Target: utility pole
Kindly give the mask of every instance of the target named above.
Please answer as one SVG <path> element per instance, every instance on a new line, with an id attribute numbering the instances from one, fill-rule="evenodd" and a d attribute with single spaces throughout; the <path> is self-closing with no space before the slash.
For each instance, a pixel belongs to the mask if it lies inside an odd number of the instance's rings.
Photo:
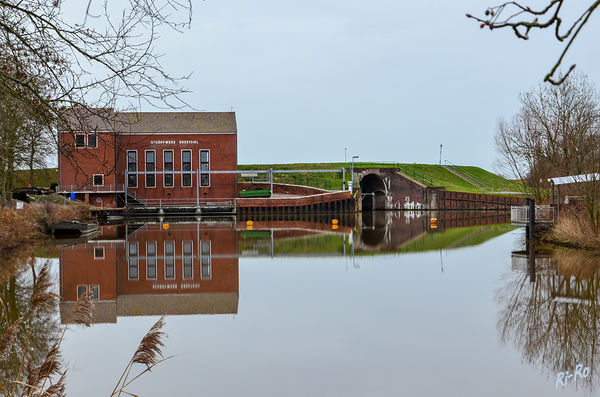
<path id="1" fill-rule="evenodd" d="M 442 163 L 442 149 L 443 145 L 441 143 L 440 145 L 440 154 L 439 163 L 440 167 Z"/>
<path id="2" fill-rule="evenodd" d="M 344 163 L 347 163 L 347 147 L 344 148 L 345 152 Z"/>

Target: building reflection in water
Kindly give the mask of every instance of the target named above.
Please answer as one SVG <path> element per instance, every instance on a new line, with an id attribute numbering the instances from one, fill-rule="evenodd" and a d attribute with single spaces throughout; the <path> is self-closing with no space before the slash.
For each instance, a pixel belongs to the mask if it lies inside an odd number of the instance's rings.
<path id="1" fill-rule="evenodd" d="M 500 309 L 497 323 L 500 340 L 506 343 L 512 343 L 521 351 L 524 361 L 538 368 L 550 378 L 554 380 L 559 372 L 574 371 L 579 364 L 590 368 L 590 376 L 583 379 L 578 378 L 573 387 L 593 390 L 599 375 L 596 365 L 600 335 L 599 285 L 600 281 L 600 257 L 592 253 L 569 249 L 545 250 L 531 248 L 525 251 L 513 251 L 512 256 L 512 272 L 496 294 Z"/>
<path id="2" fill-rule="evenodd" d="M 118 316 L 197 314 L 234 314 L 238 312 L 239 290 L 239 257 L 340 256 L 369 255 L 374 252 L 412 252 L 453 248 L 477 244 L 511 230 L 504 213 L 488 212 L 433 213 L 417 212 L 376 212 L 364 216 L 340 217 L 338 224 L 332 224 L 330 219 L 257 219 L 251 228 L 247 227 L 246 219 L 199 222 L 160 224 L 130 224 L 102 227 L 102 235 L 89 242 L 60 247 L 60 269 L 61 319 L 63 323 L 68 322 L 69 315 L 79 296 L 88 292 L 96 301 L 95 323 L 116 323 Z M 433 216 L 439 219 L 435 225 L 430 222 Z"/>
<path id="3" fill-rule="evenodd" d="M 239 280 L 236 230 L 230 226 L 181 223 L 169 225 L 168 230 L 160 224 L 150 224 L 131 226 L 104 226 L 101 239 L 73 246 L 61 247 L 60 264 L 61 321 L 66 322 L 78 297 L 87 292 L 96 300 L 95 322 L 116 322 L 118 316 L 197 314 L 220 314 L 237 313 L 239 296 Z"/>

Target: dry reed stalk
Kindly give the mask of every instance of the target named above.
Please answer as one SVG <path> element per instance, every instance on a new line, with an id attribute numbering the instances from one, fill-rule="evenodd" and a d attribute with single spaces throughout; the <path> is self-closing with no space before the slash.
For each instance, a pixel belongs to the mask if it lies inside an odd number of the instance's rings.
<path id="1" fill-rule="evenodd" d="M 132 359 L 133 363 L 137 363 L 145 365 L 150 368 L 156 365 L 159 360 L 163 358 L 162 349 L 164 346 L 162 339 L 166 334 L 160 330 L 164 327 L 164 316 L 162 316 L 151 328 L 141 341 Z"/>
<path id="2" fill-rule="evenodd" d="M 19 327 L 22 321 L 22 318 L 17 319 L 10 327 L 8 327 L 5 333 L 0 341 L 0 362 L 4 361 L 6 358 L 19 329 Z"/>
<path id="3" fill-rule="evenodd" d="M 31 332 L 32 321 L 37 308 L 48 304 L 58 296 L 47 291 L 52 285 L 49 278 L 48 262 L 45 262 L 34 281 L 33 293 L 29 304 L 30 308 L 26 329 L 26 336 L 19 368 L 11 390 L 6 390 L 4 385 L 0 382 L 0 393 L 6 397 L 15 397 L 18 385 L 22 386 L 20 397 L 40 397 L 44 396 L 61 397 L 65 396 L 66 371 L 61 371 L 62 366 L 60 348 L 68 327 L 64 327 L 60 336 L 52 347 L 48 351 L 42 364 L 36 367 L 33 363 L 31 357 L 28 352 Z M 163 339 L 166 335 L 162 330 L 165 324 L 163 315 L 150 329 L 142 339 L 139 345 L 122 374 L 111 395 L 132 394 L 124 390 L 130 384 L 161 362 L 172 357 L 163 358 L 162 350 L 164 346 Z M 94 306 L 89 293 L 79 298 L 67 322 L 88 326 L 92 324 Z M 8 328 L 0 341 L 0 362 L 9 349 L 21 324 L 25 320 L 19 319 Z M 133 364 L 144 364 L 146 368 L 131 379 L 129 378 Z M 27 364 L 27 378 L 21 382 L 21 377 L 25 364 Z M 52 378 L 60 375 L 58 382 L 52 383 Z M 46 382 L 50 382 L 50 386 L 45 389 Z"/>
<path id="4" fill-rule="evenodd" d="M 89 292 L 82 295 L 77 302 L 74 307 L 69 317 L 68 323 L 72 323 L 89 327 L 93 320 L 94 305 L 91 298 L 91 294 Z"/>
<path id="5" fill-rule="evenodd" d="M 127 386 L 147 372 L 151 371 L 152 368 L 161 362 L 171 358 L 169 357 L 163 359 L 162 348 L 165 344 L 162 340 L 166 335 L 162 330 L 165 324 L 163 315 L 150 329 L 141 341 L 133 356 L 123 372 L 111 394 L 111 397 L 116 395 L 120 397 L 122 393 L 131 394 L 124 390 Z M 146 365 L 146 368 L 131 379 L 129 377 L 132 367 L 135 363 Z"/>
<path id="6" fill-rule="evenodd" d="M 584 248 L 596 248 L 600 247 L 600 237 L 595 231 L 590 221 L 584 216 L 580 216 L 576 213 L 565 213 L 555 225 L 550 235 L 550 239 L 561 243 L 578 246 Z"/>
<path id="7" fill-rule="evenodd" d="M 47 306 L 55 300 L 58 296 L 57 294 L 47 291 L 53 284 L 49 279 L 48 261 L 42 267 L 37 277 L 34 287 L 31 301 L 30 305 L 33 310 L 41 306 Z"/>

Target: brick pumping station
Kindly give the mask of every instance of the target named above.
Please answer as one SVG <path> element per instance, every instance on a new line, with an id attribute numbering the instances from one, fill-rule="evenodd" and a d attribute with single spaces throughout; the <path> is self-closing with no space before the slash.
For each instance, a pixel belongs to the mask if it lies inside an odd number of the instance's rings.
<path id="1" fill-rule="evenodd" d="M 99 216 L 146 216 L 236 214 L 244 218 L 283 220 L 299 219 L 330 213 L 349 213 L 377 210 L 506 210 L 523 203 L 523 198 L 500 195 L 447 191 L 442 187 L 432 187 L 422 175 L 411 174 L 401 167 L 367 168 L 353 167 L 323 170 L 238 170 L 237 126 L 235 112 L 137 113 L 115 112 L 111 109 L 101 109 L 95 114 L 77 114 L 74 118 L 81 128 L 59 129 L 59 192 L 67 197 L 84 201 L 95 207 Z M 297 184 L 274 183 L 274 175 L 286 173 L 324 173 L 339 173 L 343 178 L 338 190 L 328 190 Z"/>

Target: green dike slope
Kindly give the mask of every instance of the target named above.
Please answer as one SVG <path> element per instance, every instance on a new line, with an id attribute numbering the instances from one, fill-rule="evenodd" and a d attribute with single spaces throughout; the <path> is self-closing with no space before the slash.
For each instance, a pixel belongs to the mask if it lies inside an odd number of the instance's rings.
<path id="1" fill-rule="evenodd" d="M 412 253 L 462 248 L 481 244 L 515 229 L 511 224 L 497 224 L 492 225 L 450 228 L 440 232 L 426 233 L 411 240 L 394 250 L 355 252 L 356 256 L 367 256 Z M 342 254 L 346 252 L 349 256 L 352 248 L 349 241 L 344 239 L 344 235 L 336 233 L 317 233 L 317 234 L 295 238 L 276 239 L 274 242 L 273 251 L 275 255 L 321 255 Z M 271 246 L 270 231 L 265 230 L 242 234 L 238 244 L 239 254 L 252 256 L 257 254 L 270 255 Z"/>
<path id="2" fill-rule="evenodd" d="M 479 167 L 471 166 L 455 166 L 457 171 L 462 172 L 467 175 L 474 175 L 487 186 L 491 188 L 495 191 L 515 192 L 519 192 L 519 186 L 515 182 L 506 179 L 501 176 L 497 175 Z"/>
<path id="3" fill-rule="evenodd" d="M 53 183 L 58 183 L 58 168 L 49 168 L 47 169 L 38 169 L 34 170 L 34 178 L 33 186 L 38 187 L 49 187 Z M 14 186 L 17 188 L 27 187 L 29 183 L 29 170 L 15 170 L 15 182 Z"/>
<path id="4" fill-rule="evenodd" d="M 417 252 L 421 252 L 444 249 L 453 249 L 479 245 L 493 238 L 497 237 L 515 229 L 511 224 L 498 224 L 494 225 L 475 226 L 451 228 L 439 233 L 428 233 L 418 237 L 401 247 L 400 252 L 406 253 Z"/>
<path id="5" fill-rule="evenodd" d="M 434 164 L 381 163 L 371 162 L 354 162 L 354 168 L 396 168 L 409 174 L 418 174 L 430 179 L 425 185 L 430 186 L 443 187 L 449 191 L 453 191 L 490 194 L 497 192 L 511 192 L 518 191 L 515 183 L 481 168 L 472 166 L 455 166 L 459 171 L 463 169 L 476 176 L 493 190 L 483 190 L 461 178 L 440 165 Z M 267 170 L 271 168 L 275 170 L 307 170 L 340 169 L 340 172 L 326 173 L 312 173 L 274 174 L 275 183 L 285 183 L 298 184 L 333 190 L 341 189 L 342 183 L 342 177 L 341 168 L 350 168 L 350 164 L 340 163 L 294 163 L 292 164 L 256 164 L 238 165 L 239 170 Z"/>
<path id="6" fill-rule="evenodd" d="M 381 163 L 355 162 L 354 166 L 358 168 L 397 168 L 401 171 L 420 174 L 432 180 L 426 185 L 443 187 L 447 190 L 452 191 L 492 194 L 496 192 L 503 192 L 518 191 L 515 183 L 481 168 L 472 166 L 454 166 L 458 171 L 463 170 L 476 176 L 493 190 L 483 190 L 457 176 L 440 165 L 433 164 Z M 289 174 L 274 174 L 275 183 L 284 183 L 310 186 L 330 190 L 342 190 L 343 182 L 341 168 L 350 169 L 350 163 L 339 163 L 305 163 L 283 164 L 238 164 L 238 170 L 267 170 L 271 168 L 275 170 L 316 170 L 333 169 L 338 171 L 327 173 L 313 173 L 301 172 Z M 58 182 L 58 172 L 56 168 L 34 170 L 34 185 L 38 187 L 49 187 L 51 183 Z M 29 174 L 28 170 L 18 170 L 16 174 L 15 187 L 27 187 Z"/>

